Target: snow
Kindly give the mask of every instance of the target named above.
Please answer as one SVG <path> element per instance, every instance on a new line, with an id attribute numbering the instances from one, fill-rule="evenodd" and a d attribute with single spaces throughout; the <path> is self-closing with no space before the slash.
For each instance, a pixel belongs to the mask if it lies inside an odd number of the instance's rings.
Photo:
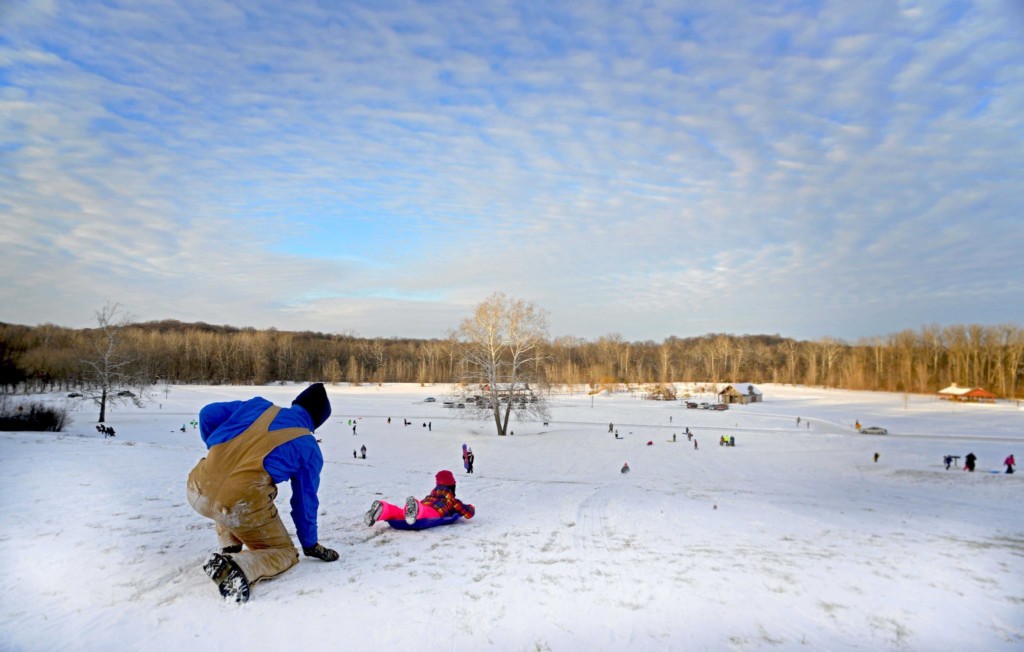
<path id="1" fill-rule="evenodd" d="M 96 408 L 79 405 L 66 433 L 0 433 L 0 565 L 4 572 L 0 610 L 0 650 L 242 649 L 449 650 L 874 650 L 1021 649 L 1024 644 L 1022 474 L 999 474 L 1008 453 L 1024 453 L 1024 413 L 1016 404 L 962 405 L 922 396 L 761 385 L 765 402 L 718 411 L 686 410 L 681 402 L 645 401 L 628 393 L 553 395 L 551 423 L 516 422 L 513 437 L 498 438 L 491 424 L 464 420 L 464 411 L 442 408 L 443 385 L 329 386 L 334 415 L 319 432 L 326 462 L 320 489 L 320 541 L 342 553 L 335 564 L 308 559 L 278 578 L 255 585 L 250 603 L 224 603 L 200 566 L 217 545 L 212 523 L 193 512 L 185 499 L 185 476 L 205 451 L 190 423 L 204 403 L 261 396 L 287 406 L 301 387 L 277 384 L 263 387 L 179 386 L 159 390 L 144 408 L 119 408 L 108 418 L 118 435 L 108 440 L 95 431 Z M 417 533 L 365 526 L 361 516 L 375 498 L 398 502 L 426 494 L 442 467 L 457 473 L 459 497 L 477 506 L 477 518 Z M 942 456 L 977 454 L 979 471 L 944 470 Z M 465 474 L 460 462 L 464 441 L 476 454 L 475 474 Z M 859 435 L 852 426 L 888 427 L 888 436 Z M 276 500 L 290 529 L 288 486 Z M 736 436 L 735 448 L 717 446 L 721 434 Z M 699 440 L 699 451 L 681 434 L 688 425 Z M 353 460 L 351 451 L 366 444 L 369 458 Z M 345 421 L 358 418 L 358 436 Z M 623 440 L 607 433 L 613 421 Z"/>

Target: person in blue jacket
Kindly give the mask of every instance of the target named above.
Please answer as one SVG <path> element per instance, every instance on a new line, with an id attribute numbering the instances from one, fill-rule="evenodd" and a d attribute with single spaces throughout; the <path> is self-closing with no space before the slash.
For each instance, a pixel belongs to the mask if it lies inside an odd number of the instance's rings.
<path id="1" fill-rule="evenodd" d="M 292 488 L 291 514 L 304 555 L 328 562 L 337 561 L 339 553 L 320 544 L 317 531 L 318 493 L 323 457 L 313 432 L 326 422 L 331 413 L 331 406 L 323 385 L 318 383 L 307 388 L 294 399 L 290 408 L 282 408 L 261 397 L 240 401 L 212 403 L 202 408 L 199 418 L 200 433 L 209 453 L 190 473 L 187 485 L 188 500 L 196 511 L 215 522 L 222 550 L 210 556 L 203 569 L 218 587 L 222 596 L 242 603 L 249 599 L 251 585 L 258 581 L 279 575 L 299 562 L 298 553 L 276 509 L 277 484 L 289 480 Z"/>

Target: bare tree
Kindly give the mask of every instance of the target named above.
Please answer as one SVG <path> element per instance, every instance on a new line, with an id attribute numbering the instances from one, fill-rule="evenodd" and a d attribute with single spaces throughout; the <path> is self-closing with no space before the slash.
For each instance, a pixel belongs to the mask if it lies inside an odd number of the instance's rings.
<path id="1" fill-rule="evenodd" d="M 543 349 L 547 336 L 547 313 L 532 303 L 510 298 L 502 293 L 495 293 L 476 307 L 472 316 L 463 321 L 457 334 L 460 347 L 461 384 L 464 392 L 471 392 L 481 399 L 467 401 L 467 408 L 480 419 L 493 417 L 498 436 L 505 436 L 508 432 L 509 420 L 513 407 L 525 414 L 545 420 L 549 418 L 546 396 L 538 392 L 543 379 Z"/>
<path id="2" fill-rule="evenodd" d="M 368 368 L 373 370 L 373 381 L 379 383 L 383 381 L 384 366 L 386 349 L 384 342 L 381 338 L 376 338 L 371 341 L 360 346 L 360 352 Z"/>
<path id="3" fill-rule="evenodd" d="M 125 330 L 134 323 L 134 317 L 121 311 L 119 305 L 108 303 L 96 315 L 98 327 L 92 333 L 89 352 L 81 361 L 86 388 L 85 397 L 91 399 L 99 408 L 99 423 L 105 422 L 107 405 L 131 403 L 141 407 L 144 391 L 151 384 L 135 353 L 125 345 Z M 132 392 L 130 388 L 135 388 L 139 393 Z"/>

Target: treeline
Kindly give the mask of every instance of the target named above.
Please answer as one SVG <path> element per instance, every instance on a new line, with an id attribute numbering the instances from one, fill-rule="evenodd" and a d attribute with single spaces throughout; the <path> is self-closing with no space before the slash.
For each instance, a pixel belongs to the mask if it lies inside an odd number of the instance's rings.
<path id="1" fill-rule="evenodd" d="M 549 383 L 569 384 L 687 382 L 769 382 L 929 394 L 952 383 L 983 387 L 1002 397 L 1019 397 L 1024 379 L 1024 330 L 1015 325 L 959 325 L 943 327 L 932 326 L 849 343 L 829 338 L 804 342 L 775 335 L 709 335 L 632 343 L 615 334 L 592 341 L 562 336 L 545 343 L 540 373 Z M 131 324 L 120 330 L 118 344 L 153 383 L 230 384 L 261 384 L 277 380 L 365 383 L 384 382 L 450 383 L 459 377 L 460 345 L 455 339 L 362 338 L 350 335 L 264 330 L 172 321 Z M 95 329 L 70 329 L 51 325 L 27 326 L 0 324 L 0 383 L 4 392 L 23 391 L 72 390 L 87 383 L 83 362 L 94 349 Z"/>

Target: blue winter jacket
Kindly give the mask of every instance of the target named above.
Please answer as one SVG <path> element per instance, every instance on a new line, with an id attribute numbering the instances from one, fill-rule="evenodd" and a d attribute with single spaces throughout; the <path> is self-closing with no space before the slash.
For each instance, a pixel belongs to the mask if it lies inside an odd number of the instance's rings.
<path id="1" fill-rule="evenodd" d="M 314 436 L 312 434 L 299 437 L 276 447 L 264 459 L 264 469 L 276 484 L 290 479 L 292 491 L 291 513 L 301 545 L 306 548 L 318 543 L 317 516 L 319 504 L 317 493 L 323 462 L 322 454 Z M 199 417 L 200 434 L 207 448 L 229 441 L 249 428 L 273 403 L 261 397 L 244 401 L 220 402 L 206 405 L 201 409 Z M 302 407 L 281 408 L 268 430 L 298 427 L 313 431 L 313 420 Z"/>

